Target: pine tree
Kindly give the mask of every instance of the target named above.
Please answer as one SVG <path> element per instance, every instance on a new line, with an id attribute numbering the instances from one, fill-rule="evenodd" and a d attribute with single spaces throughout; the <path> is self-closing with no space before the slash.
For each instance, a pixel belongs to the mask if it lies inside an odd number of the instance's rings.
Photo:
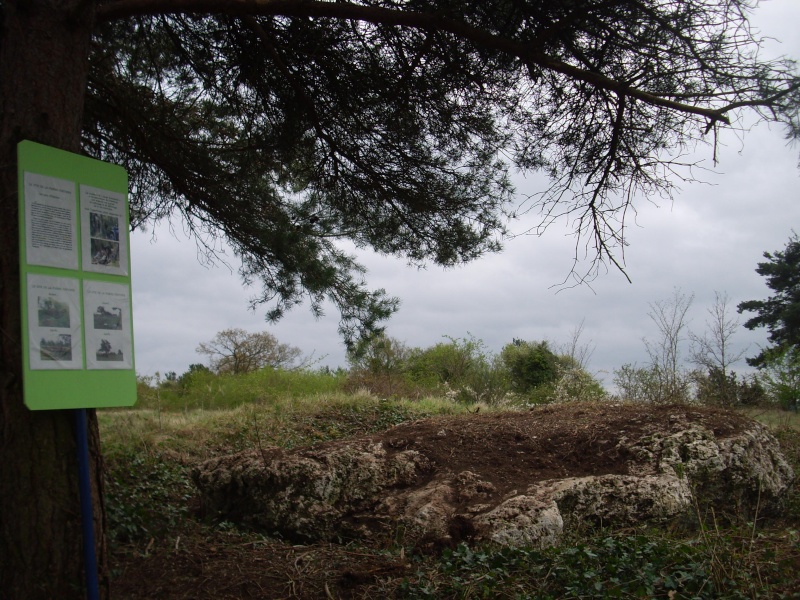
<path id="1" fill-rule="evenodd" d="M 769 331 L 768 339 L 772 346 L 762 350 L 756 357 L 746 359 L 749 365 L 759 367 L 764 367 L 772 355 L 781 354 L 789 350 L 797 351 L 800 347 L 800 239 L 794 232 L 785 248 L 773 253 L 765 252 L 763 256 L 768 260 L 759 263 L 756 272 L 766 278 L 766 284 L 774 293 L 765 300 L 752 300 L 743 302 L 738 305 L 739 312 L 753 312 L 757 314 L 744 323 L 745 327 L 752 330 L 763 327 Z"/>

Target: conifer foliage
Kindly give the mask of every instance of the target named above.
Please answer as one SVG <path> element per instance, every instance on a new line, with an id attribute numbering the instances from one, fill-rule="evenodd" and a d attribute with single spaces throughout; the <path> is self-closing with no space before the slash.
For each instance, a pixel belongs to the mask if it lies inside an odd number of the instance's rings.
<path id="1" fill-rule="evenodd" d="M 358 2 L 232 1 L 219 8 L 202 0 L 118 0 L 98 5 L 82 139 L 87 152 L 126 165 L 133 178 L 134 226 L 179 211 L 200 234 L 224 236 L 243 260 L 242 275 L 264 285 L 257 302 L 267 303 L 273 319 L 304 299 L 318 312 L 327 298 L 342 312 L 342 332 L 348 342 L 375 331 L 398 305 L 386 292 L 368 290 L 359 265 L 335 243 L 339 240 L 406 258 L 412 264 L 456 265 L 499 249 L 510 216 L 526 211 L 542 211 L 541 229 L 559 215 L 571 214 L 578 233 L 597 260 L 588 271 L 615 257 L 624 242 L 624 215 L 635 194 L 669 194 L 683 167 L 674 156 L 696 140 L 711 140 L 747 107 L 798 132 L 799 75 L 790 60 L 760 61 L 757 41 L 747 25 L 748 2 L 711 0 L 536 1 L 364 1 Z M 517 169 L 549 173 L 552 186 L 520 205 L 508 178 Z"/>
<path id="2" fill-rule="evenodd" d="M 739 312 L 752 312 L 756 314 L 745 322 L 744 326 L 751 330 L 764 327 L 769 331 L 768 338 L 772 346 L 761 351 L 756 357 L 748 358 L 747 362 L 753 366 L 764 367 L 772 355 L 779 355 L 789 351 L 796 353 L 800 350 L 800 239 L 794 232 L 783 250 L 764 253 L 765 262 L 759 262 L 755 272 L 766 278 L 766 284 L 774 293 L 765 300 L 752 300 L 743 302 L 738 305 Z"/>

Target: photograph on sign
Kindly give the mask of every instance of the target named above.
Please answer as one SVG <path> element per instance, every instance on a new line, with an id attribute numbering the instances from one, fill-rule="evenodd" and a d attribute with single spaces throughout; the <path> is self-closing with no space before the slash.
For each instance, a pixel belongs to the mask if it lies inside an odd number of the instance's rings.
<path id="1" fill-rule="evenodd" d="M 75 195 L 75 184 L 70 181 L 28 172 L 24 173 L 24 188 L 26 235 L 26 255 L 28 264 L 54 267 L 74 270 L 78 268 L 77 227 L 77 219 Z"/>
<path id="2" fill-rule="evenodd" d="M 83 367 L 82 355 L 79 280 L 71 278 L 61 278 L 29 274 L 27 278 L 29 353 L 30 368 L 34 370 L 79 369 Z"/>
<path id="3" fill-rule="evenodd" d="M 132 339 L 130 327 L 130 293 L 127 285 L 85 280 L 83 284 L 84 292 L 84 313 L 87 369 L 133 369 L 132 356 Z"/>
<path id="4" fill-rule="evenodd" d="M 118 275 L 128 275 L 128 255 L 125 214 L 126 206 L 125 195 L 118 193 L 89 186 L 80 185 L 80 193 L 83 270 Z"/>

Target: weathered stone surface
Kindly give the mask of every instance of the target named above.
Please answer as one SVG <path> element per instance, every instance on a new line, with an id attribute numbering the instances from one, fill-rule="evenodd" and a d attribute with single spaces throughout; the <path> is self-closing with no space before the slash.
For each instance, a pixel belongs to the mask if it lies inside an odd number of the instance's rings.
<path id="1" fill-rule="evenodd" d="M 202 491 L 205 504 L 219 514 L 252 527 L 300 539 L 329 539 L 345 533 L 342 517 L 371 504 L 389 487 L 413 485 L 421 473 L 431 469 L 425 457 L 414 451 L 398 452 L 389 456 L 380 444 L 361 442 L 325 450 L 317 449 L 289 453 L 274 447 L 261 451 L 248 451 L 207 461 L 193 471 L 194 481 Z"/>
<path id="2" fill-rule="evenodd" d="M 611 526 L 670 520 L 698 507 L 713 506 L 716 511 L 747 515 L 773 510 L 794 476 L 776 441 L 764 426 L 734 414 L 683 407 L 657 408 L 567 405 L 537 411 L 466 418 L 453 417 L 402 425 L 379 435 L 290 452 L 274 448 L 215 459 L 199 465 L 193 475 L 208 511 L 270 533 L 298 540 L 333 540 L 403 534 L 407 540 L 445 544 L 481 538 L 509 545 L 553 545 L 568 527 L 582 521 Z"/>

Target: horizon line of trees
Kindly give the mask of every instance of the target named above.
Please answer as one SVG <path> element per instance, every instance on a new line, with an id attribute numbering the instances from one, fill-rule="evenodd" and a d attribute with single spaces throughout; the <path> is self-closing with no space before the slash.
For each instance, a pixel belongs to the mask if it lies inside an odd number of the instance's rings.
<path id="1" fill-rule="evenodd" d="M 462 338 L 443 336 L 443 341 L 427 347 L 412 347 L 395 338 L 384 336 L 374 338 L 349 355 L 348 368 L 320 366 L 302 360 L 300 364 L 269 364 L 238 371 L 228 368 L 225 360 L 216 362 L 212 367 L 197 362 L 181 375 L 171 372 L 153 377 L 140 377 L 141 382 L 151 386 L 172 388 L 179 393 L 195 384 L 208 384 L 209 378 L 246 376 L 261 370 L 298 371 L 341 378 L 343 392 L 354 393 L 363 389 L 381 398 L 412 398 L 442 396 L 463 404 L 517 404 L 528 405 L 570 401 L 618 400 L 652 403 L 694 403 L 729 407 L 774 404 L 790 410 L 796 406 L 786 400 L 786 389 L 800 390 L 800 381 L 787 385 L 769 370 L 743 375 L 730 368 L 742 355 L 742 350 L 731 356 L 739 358 L 718 364 L 700 361 L 699 346 L 692 346 L 690 361 L 657 362 L 655 350 L 673 339 L 645 340 L 652 355 L 645 365 L 625 364 L 613 371 L 614 390 L 608 391 L 598 376 L 589 369 L 590 345 L 579 343 L 579 337 L 574 337 L 569 344 L 557 344 L 547 340 L 533 341 L 514 339 L 497 353 L 489 352 L 483 341 L 468 334 Z"/>
<path id="2" fill-rule="evenodd" d="M 745 361 L 758 369 L 757 373 L 739 374 L 732 368 L 742 360 L 748 348 L 737 348 L 732 341 L 741 323 L 732 313 L 730 295 L 716 291 L 702 335 L 689 330 L 687 316 L 695 297 L 676 288 L 670 298 L 650 303 L 648 315 L 657 329 L 657 337 L 643 340 L 648 359 L 642 367 L 627 362 L 613 371 L 614 398 L 654 403 L 695 402 L 725 406 L 750 405 L 771 401 L 787 409 L 798 409 L 800 394 L 800 240 L 794 231 L 783 251 L 763 253 L 767 261 L 759 264 L 756 272 L 767 278 L 767 284 L 776 294 L 768 299 L 740 302 L 736 311 L 757 313 L 742 325 L 749 329 L 767 327 L 771 345 Z M 584 322 L 579 323 L 566 344 L 559 345 L 547 340 L 531 341 L 512 339 L 497 355 L 490 353 L 483 342 L 469 334 L 464 339 L 444 336 L 446 340 L 427 348 L 409 347 L 406 343 L 381 333 L 348 350 L 349 370 L 337 369 L 338 374 L 347 374 L 346 390 L 367 389 L 381 396 L 417 397 L 438 392 L 461 402 L 495 404 L 513 397 L 536 403 L 572 399 L 599 399 L 611 396 L 587 366 L 594 350 L 593 343 L 583 343 Z M 313 368 L 320 361 L 303 355 L 299 348 L 280 342 L 269 332 L 249 333 L 241 329 L 226 329 L 196 349 L 209 358 L 210 365 L 194 364 L 179 378 L 175 372 L 166 373 L 165 384 L 183 386 L 198 372 L 238 375 L 264 368 L 298 370 Z M 689 345 L 688 359 L 681 352 L 687 341 Z"/>

